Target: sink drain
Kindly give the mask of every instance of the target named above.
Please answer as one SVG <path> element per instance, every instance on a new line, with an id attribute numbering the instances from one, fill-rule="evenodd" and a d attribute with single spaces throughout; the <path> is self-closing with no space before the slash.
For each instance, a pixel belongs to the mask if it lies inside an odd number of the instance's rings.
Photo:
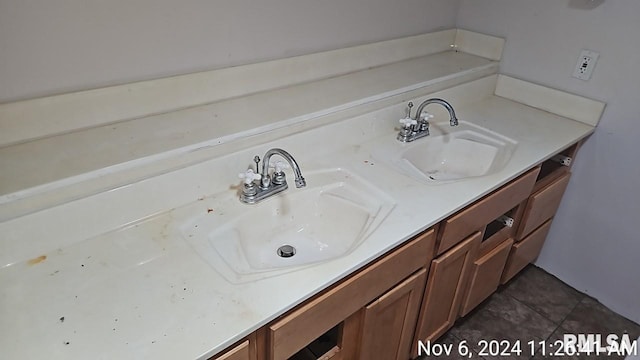
<path id="1" fill-rule="evenodd" d="M 277 253 L 279 257 L 288 258 L 294 256 L 296 252 L 296 250 L 293 246 L 289 245 L 283 245 L 277 249 Z"/>

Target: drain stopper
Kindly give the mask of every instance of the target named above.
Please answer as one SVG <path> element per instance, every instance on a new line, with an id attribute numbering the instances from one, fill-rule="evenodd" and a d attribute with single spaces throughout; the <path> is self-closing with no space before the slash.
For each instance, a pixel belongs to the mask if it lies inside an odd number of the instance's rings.
<path id="1" fill-rule="evenodd" d="M 277 252 L 278 256 L 285 258 L 291 257 L 295 255 L 296 251 L 296 250 L 293 246 L 289 245 L 283 245 L 277 249 Z"/>

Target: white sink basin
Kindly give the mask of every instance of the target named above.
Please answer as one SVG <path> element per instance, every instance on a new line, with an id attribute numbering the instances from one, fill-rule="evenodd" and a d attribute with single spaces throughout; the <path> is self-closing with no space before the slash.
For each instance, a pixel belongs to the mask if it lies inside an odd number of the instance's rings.
<path id="1" fill-rule="evenodd" d="M 386 217 L 394 206 L 393 201 L 385 194 L 354 174 L 343 169 L 321 171 L 304 173 L 308 186 L 300 189 L 292 188 L 254 205 L 243 204 L 238 199 L 237 193 L 230 191 L 216 197 L 216 210 L 186 222 L 181 231 L 188 243 L 212 266 L 232 282 L 248 281 L 275 275 L 301 266 L 333 259 L 348 254 L 364 241 Z M 285 258 L 278 254 L 278 249 L 285 245 L 295 247 L 295 255 Z"/>
<path id="2" fill-rule="evenodd" d="M 458 127 L 449 127 L 448 123 L 432 125 L 430 136 L 406 144 L 398 142 L 377 148 L 373 153 L 373 157 L 377 160 L 388 164 L 398 171 L 413 178 L 429 183 L 439 183 L 448 182 L 487 175 L 499 171 L 507 164 L 517 145 L 517 142 L 492 131 L 474 125 L 461 120 Z"/>

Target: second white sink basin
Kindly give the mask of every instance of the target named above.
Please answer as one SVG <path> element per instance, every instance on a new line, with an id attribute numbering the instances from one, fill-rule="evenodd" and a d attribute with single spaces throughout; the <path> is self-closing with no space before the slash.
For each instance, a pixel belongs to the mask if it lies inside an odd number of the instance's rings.
<path id="1" fill-rule="evenodd" d="M 494 132 L 460 120 L 459 126 L 453 128 L 440 123 L 432 127 L 432 135 L 406 144 L 398 142 L 387 146 L 380 147 L 373 153 L 373 157 L 390 165 L 398 171 L 416 179 L 430 183 L 440 183 L 487 175 L 499 171 L 506 165 L 517 146 L 517 142 Z"/>
<path id="2" fill-rule="evenodd" d="M 232 282 L 241 282 L 275 275 L 279 269 L 289 271 L 296 267 L 329 260 L 348 254 L 364 241 L 384 219 L 394 207 L 394 203 L 386 194 L 370 185 L 363 179 L 344 169 L 329 170 L 303 173 L 308 183 L 307 187 L 299 189 L 290 188 L 284 192 L 256 204 L 250 205 L 241 203 L 234 191 L 219 197 L 219 205 L 214 214 L 203 214 L 182 226 L 183 235 L 196 251 L 210 264 Z M 279 251 L 284 246 L 294 247 L 295 255 L 285 258 Z"/>

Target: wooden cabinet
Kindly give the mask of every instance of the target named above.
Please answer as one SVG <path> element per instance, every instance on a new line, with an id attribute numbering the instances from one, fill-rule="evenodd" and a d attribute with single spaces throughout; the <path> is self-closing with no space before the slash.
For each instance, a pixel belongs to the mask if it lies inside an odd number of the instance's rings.
<path id="1" fill-rule="evenodd" d="M 362 338 L 360 342 L 360 352 L 358 358 L 364 360 L 374 359 L 405 360 L 409 358 L 412 347 L 412 341 L 426 280 L 426 270 L 422 269 L 370 304 L 365 308 L 362 329 Z"/>
<path id="2" fill-rule="evenodd" d="M 432 261 L 423 300 L 422 307 L 418 322 L 414 344 L 419 340 L 425 341 L 430 340 L 435 340 L 450 328 L 457 318 L 461 300 L 464 293 L 470 267 L 475 257 L 481 241 L 481 232 L 478 231 L 436 259 Z M 413 348 L 415 357 L 416 347 Z"/>
<path id="3" fill-rule="evenodd" d="M 439 255 L 464 239 L 470 234 L 474 232 L 482 229 L 496 218 L 512 209 L 528 197 L 534 185 L 539 169 L 535 168 L 511 182 L 445 220 L 441 223 L 439 237 L 437 255 Z"/>
<path id="4" fill-rule="evenodd" d="M 213 358 L 215 360 L 251 360 L 249 349 L 249 341 L 245 339 L 245 341 L 238 345 L 233 348 L 226 353 L 220 356 Z"/>
<path id="5" fill-rule="evenodd" d="M 505 266 L 512 246 L 514 242 L 513 239 L 509 238 L 487 253 L 475 260 L 472 266 L 469 284 L 463 302 L 460 313 L 463 316 L 467 314 L 483 301 L 496 291 L 500 283 L 502 273 Z"/>
<path id="6" fill-rule="evenodd" d="M 361 310 L 368 304 L 417 271 L 426 267 L 433 257 L 435 234 L 433 230 L 429 230 L 361 271 L 290 312 L 267 327 L 267 358 L 271 360 L 286 360 L 333 328 L 338 327 L 338 336 L 335 347 L 329 350 L 335 359 L 354 359 L 357 355 Z"/>
<path id="7" fill-rule="evenodd" d="M 538 257 L 550 228 L 552 220 L 559 206 L 571 175 L 570 170 L 571 159 L 575 156 L 580 144 L 579 143 L 571 146 L 541 164 L 539 173 L 531 195 L 523 204 L 523 209 L 515 237 L 516 242 L 511 249 L 508 260 L 501 278 L 501 283 L 506 283 L 527 265 L 532 262 Z"/>
<path id="8" fill-rule="evenodd" d="M 526 204 L 522 220 L 516 235 L 516 239 L 522 239 L 532 231 L 554 216 L 559 206 L 565 190 L 569 182 L 571 172 L 564 172 L 549 182 L 542 186 L 530 196 Z"/>
<path id="9" fill-rule="evenodd" d="M 514 244 L 511 249 L 508 260 L 501 278 L 501 283 L 503 284 L 507 282 L 527 265 L 537 258 L 541 250 L 551 225 L 551 220 L 548 220 L 547 222 L 534 231 L 524 239 Z"/>
<path id="10" fill-rule="evenodd" d="M 482 231 L 482 236 L 480 241 L 479 250 L 472 253 L 472 257 L 466 260 L 471 262 L 468 269 L 469 274 L 463 273 L 462 279 L 469 275 L 471 281 L 461 283 L 458 290 L 456 301 L 462 302 L 461 306 L 450 309 L 454 312 L 446 316 L 448 321 L 433 319 L 432 321 L 448 328 L 459 313 L 465 315 L 496 290 L 500 283 L 501 275 L 509 254 L 510 247 L 513 243 L 512 236 L 515 231 L 513 227 L 501 225 L 498 219 L 505 215 L 514 217 L 521 212 L 519 205 L 529 196 L 537 178 L 539 168 L 535 168 L 464 209 L 442 222 L 438 245 L 438 255 L 459 243 L 461 239 L 475 232 Z M 437 337 L 442 332 L 433 327 L 431 337 Z"/>
<path id="11" fill-rule="evenodd" d="M 234 346 L 233 346 L 221 355 L 217 355 L 209 360 L 258 360 L 257 339 L 256 334 L 254 333 L 241 342 Z"/>

